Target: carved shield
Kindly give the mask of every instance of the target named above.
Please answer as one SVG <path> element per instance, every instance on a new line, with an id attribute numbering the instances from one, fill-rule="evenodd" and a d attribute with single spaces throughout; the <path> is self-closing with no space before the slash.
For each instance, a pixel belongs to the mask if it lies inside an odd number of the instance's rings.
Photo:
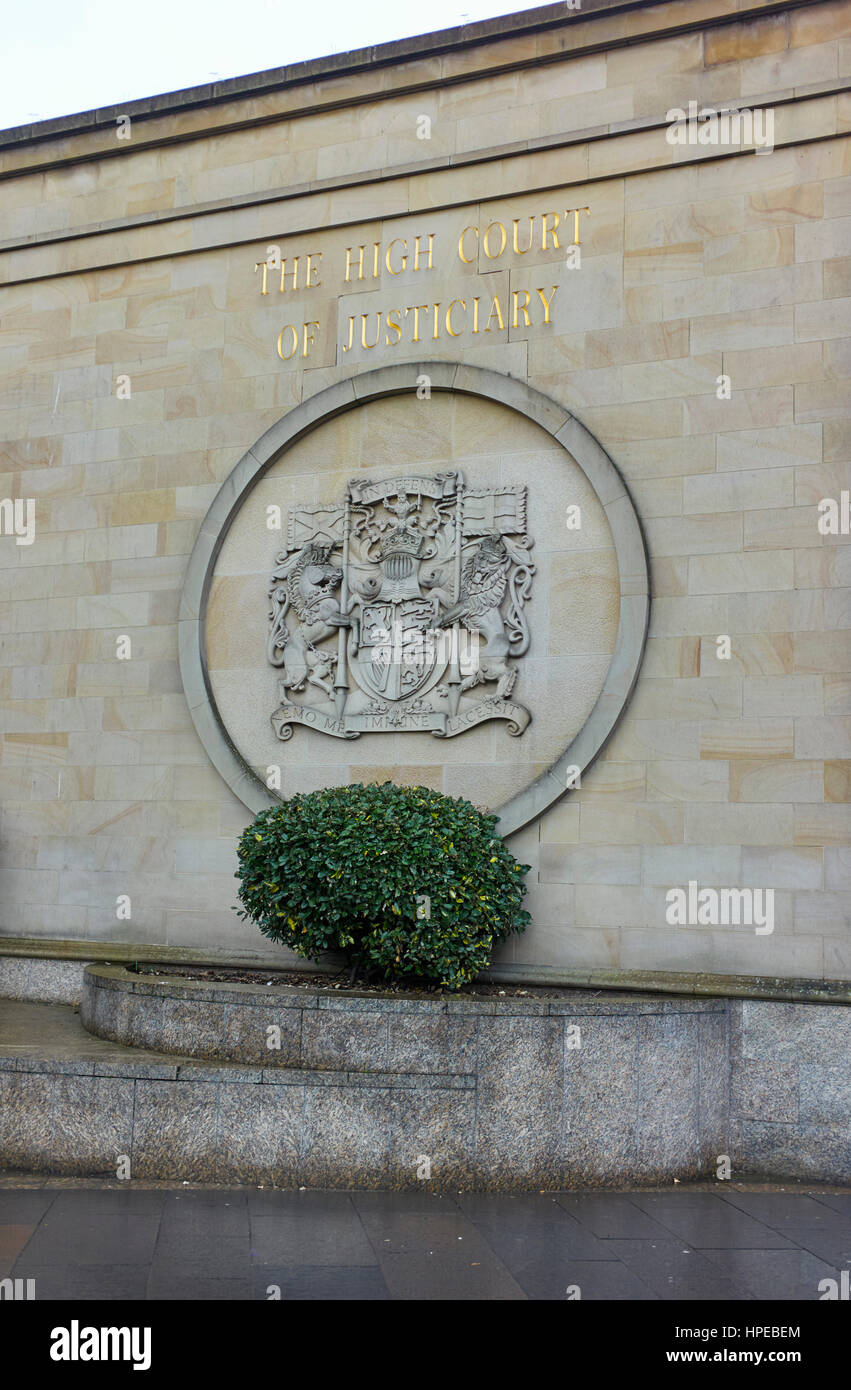
<path id="1" fill-rule="evenodd" d="M 359 651 L 350 653 L 350 666 L 353 674 L 365 692 L 383 700 L 398 701 L 431 689 L 444 674 L 449 659 L 445 634 L 433 631 L 433 611 L 431 603 L 418 599 L 367 603 L 362 607 Z"/>

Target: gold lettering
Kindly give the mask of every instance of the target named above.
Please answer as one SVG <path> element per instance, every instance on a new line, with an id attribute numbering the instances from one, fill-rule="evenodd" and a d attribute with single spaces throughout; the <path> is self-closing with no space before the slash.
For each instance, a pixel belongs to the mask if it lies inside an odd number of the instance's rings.
<path id="1" fill-rule="evenodd" d="M 396 345 L 401 339 L 401 325 L 390 315 L 397 315 L 400 311 L 395 308 L 387 312 L 386 318 L 386 322 L 388 329 L 392 329 L 397 335 L 393 343 L 391 343 L 389 337 L 385 333 L 385 345 Z"/>
<path id="2" fill-rule="evenodd" d="M 263 270 L 261 289 L 261 294 L 266 296 L 269 292 L 267 286 L 268 263 L 265 261 L 254 264 L 254 272 L 262 266 Z"/>
<path id="3" fill-rule="evenodd" d="M 366 322 L 369 314 L 361 314 L 362 324 L 362 333 L 361 331 L 362 346 L 366 349 L 372 349 L 377 346 L 380 334 L 380 324 L 382 316 L 382 311 L 377 311 L 377 320 L 375 340 L 372 344 L 366 343 Z"/>
<path id="4" fill-rule="evenodd" d="M 420 310 L 427 311 L 429 305 L 423 304 L 415 306 L 409 306 L 405 311 L 406 317 L 412 310 L 414 314 L 414 333 L 412 342 L 420 342 L 419 333 L 419 314 Z"/>
<path id="5" fill-rule="evenodd" d="M 388 246 L 385 258 L 386 267 L 389 273 L 394 276 L 403 272 L 407 265 L 406 242 L 403 238 L 395 238 Z M 390 258 L 393 247 L 398 244 L 402 245 L 405 251 L 401 258 L 400 266 L 398 270 L 393 270 L 390 263 Z"/>
<path id="6" fill-rule="evenodd" d="M 537 288 L 536 291 L 539 295 L 541 301 L 544 306 L 545 314 L 544 323 L 549 325 L 550 321 L 549 312 L 551 302 L 558 287 L 553 285 L 549 298 L 545 296 L 542 288 Z"/>
<path id="7" fill-rule="evenodd" d="M 293 262 L 292 277 L 292 290 L 295 291 L 298 287 L 298 277 L 299 257 L 295 257 Z M 283 259 L 281 266 L 280 289 L 281 293 L 286 293 L 286 288 L 285 281 L 287 260 Z"/>
<path id="8" fill-rule="evenodd" d="M 466 301 L 458 299 L 454 299 L 450 304 L 447 309 L 445 317 L 445 326 L 448 335 L 454 337 L 460 336 L 463 329 L 457 332 L 453 331 L 451 324 L 451 316 L 453 308 L 456 304 L 460 304 L 465 311 L 466 309 Z"/>
<path id="9" fill-rule="evenodd" d="M 434 303 L 433 308 L 434 325 L 433 326 L 433 340 L 439 340 L 439 315 L 440 303 Z"/>
<path id="10" fill-rule="evenodd" d="M 298 348 L 298 344 L 299 340 L 298 335 L 293 325 L 286 325 L 281 331 L 278 337 L 277 344 L 277 351 L 280 358 L 285 361 L 291 360 Z M 283 345 L 283 336 L 288 331 L 292 333 L 293 343 L 292 350 L 286 354 L 282 351 Z"/>
<path id="11" fill-rule="evenodd" d="M 351 253 L 352 247 L 346 248 L 346 268 L 345 281 L 350 282 L 351 278 L 352 260 Z M 363 270 L 365 245 L 361 245 L 358 249 L 359 250 L 358 273 L 357 279 L 361 281 L 364 277 Z"/>
<path id="12" fill-rule="evenodd" d="M 468 258 L 464 253 L 464 239 L 468 231 L 473 231 L 478 242 L 478 228 L 475 226 L 466 226 L 463 230 L 459 237 L 458 250 L 459 257 L 464 263 L 471 264 L 476 258 L 476 254 Z"/>
<path id="13" fill-rule="evenodd" d="M 554 212 L 542 214 L 542 235 L 541 250 L 546 252 L 548 236 L 552 236 L 554 249 L 560 249 L 558 237 L 556 230 L 559 224 L 559 215 Z M 547 218 L 554 218 L 553 226 L 551 228 L 547 226 Z"/>
<path id="14" fill-rule="evenodd" d="M 420 235 L 415 236 L 414 259 L 414 271 L 419 270 L 420 244 Z M 428 262 L 426 268 L 431 270 L 433 267 L 432 256 L 433 252 L 434 234 L 428 234 L 429 238 L 428 251 Z"/>
<path id="15" fill-rule="evenodd" d="M 343 346 L 343 352 L 347 352 L 351 349 L 353 341 L 353 332 L 354 316 L 349 316 L 349 339 L 348 344 Z"/>
<path id="16" fill-rule="evenodd" d="M 308 333 L 308 329 L 318 329 L 320 325 L 318 321 L 308 321 L 303 324 L 303 344 L 302 357 L 307 358 L 309 354 L 308 347 L 314 343 L 314 333 Z"/>
<path id="17" fill-rule="evenodd" d="M 321 281 L 318 279 L 311 285 L 311 276 L 314 271 L 319 272 L 319 267 L 318 263 L 321 259 L 323 253 L 308 253 L 307 260 L 306 288 L 317 287 L 321 286 Z M 317 264 L 311 263 L 315 260 Z"/>
<path id="18" fill-rule="evenodd" d="M 479 332 L 478 324 L 479 308 L 479 298 L 475 297 L 473 300 L 474 311 L 473 328 L 472 332 L 475 334 Z"/>
<path id="19" fill-rule="evenodd" d="M 380 242 L 375 242 L 374 245 L 373 278 L 379 278 L 379 264 Z"/>
<path id="20" fill-rule="evenodd" d="M 518 312 L 522 312 L 524 316 L 525 326 L 530 327 L 530 322 L 528 308 L 531 293 L 527 290 L 519 291 L 515 290 L 513 293 L 514 306 L 513 311 L 513 327 L 518 327 Z M 525 296 L 524 303 L 519 306 L 518 301 L 521 294 Z"/>
<path id="21" fill-rule="evenodd" d="M 485 254 L 488 259 L 495 259 L 499 257 L 505 248 L 507 236 L 505 226 L 500 222 L 492 222 L 488 227 L 485 233 L 484 242 L 484 248 Z M 498 251 L 494 253 L 490 253 L 489 244 L 490 233 L 493 227 L 498 227 L 501 233 L 501 243 Z"/>
<path id="22" fill-rule="evenodd" d="M 513 248 L 515 253 L 519 255 L 525 254 L 530 250 L 532 245 L 534 217 L 530 215 L 528 218 L 529 226 L 529 241 L 527 247 L 521 250 L 518 244 L 518 230 L 520 219 L 513 219 Z"/>
<path id="23" fill-rule="evenodd" d="M 582 212 L 590 215 L 590 207 L 584 207 L 573 210 L 575 226 L 574 244 L 580 245 L 580 223 L 579 219 Z"/>
<path id="24" fill-rule="evenodd" d="M 500 329 L 504 330 L 505 326 L 503 319 L 498 297 L 494 296 L 492 300 L 491 310 L 489 314 L 485 332 L 491 331 L 490 326 L 491 320 L 496 313 Z"/>

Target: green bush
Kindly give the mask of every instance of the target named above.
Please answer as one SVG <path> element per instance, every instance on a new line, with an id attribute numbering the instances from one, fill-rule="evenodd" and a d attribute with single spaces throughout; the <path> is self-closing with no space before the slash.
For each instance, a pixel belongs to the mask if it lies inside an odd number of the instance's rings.
<path id="1" fill-rule="evenodd" d="M 428 980 L 455 990 L 488 966 L 494 946 L 515 931 L 523 931 L 531 915 L 522 908 L 526 865 L 518 864 L 494 830 L 497 817 L 483 813 L 466 800 L 450 798 L 423 787 L 402 787 L 389 783 L 342 786 L 297 796 L 259 814 L 238 842 L 240 918 L 252 920 L 265 936 L 316 962 L 326 951 L 344 952 L 353 970 L 390 978 Z"/>

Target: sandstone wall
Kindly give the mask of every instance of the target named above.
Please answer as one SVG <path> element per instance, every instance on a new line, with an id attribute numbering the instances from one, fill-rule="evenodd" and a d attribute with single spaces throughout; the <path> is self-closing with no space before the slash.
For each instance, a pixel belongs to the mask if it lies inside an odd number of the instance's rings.
<path id="1" fill-rule="evenodd" d="M 232 914 L 234 842 L 248 814 L 211 765 L 189 718 L 177 665 L 177 606 L 187 561 L 207 507 L 241 455 L 292 407 L 353 372 L 424 356 L 473 363 L 525 380 L 571 410 L 608 450 L 627 482 L 645 531 L 652 569 L 652 628 L 639 684 L 619 729 L 580 789 L 514 839 L 517 854 L 531 864 L 533 928 L 502 956 L 515 964 L 841 978 L 850 976 L 848 787 L 851 783 L 851 568 L 848 536 L 820 534 L 818 502 L 848 489 L 850 160 L 847 82 L 851 60 L 851 9 L 843 3 L 780 6 L 697 0 L 625 11 L 594 6 L 546 27 L 329 70 L 208 99 L 132 118 L 132 139 L 118 140 L 116 113 L 0 143 L 0 497 L 35 499 L 36 543 L 0 536 L 0 855 L 3 934 L 240 950 L 248 932 Z M 556 286 L 551 318 L 435 340 L 342 351 L 349 318 L 424 302 Z M 691 101 L 773 106 L 773 153 L 670 145 L 665 109 Z M 775 933 L 666 925 L 665 893 L 688 882 L 775 888 Z M 455 252 L 461 230 L 583 207 L 580 269 L 565 270 L 563 246 L 461 262 Z M 346 248 L 435 233 L 435 268 L 344 282 Z M 320 286 L 263 296 L 255 268 L 272 242 L 287 256 L 322 252 Z M 282 361 L 274 346 L 284 324 L 317 323 L 309 356 Z M 495 447 L 484 412 L 467 437 L 483 468 Z M 119 894 L 131 895 L 132 919 L 115 919 Z M 115 659 L 119 636 L 131 636 L 132 660 Z M 730 375 L 731 399 L 716 398 L 719 375 Z M 716 657 L 721 634 L 731 636 L 731 660 Z M 117 398 L 118 376 L 130 377 L 131 398 Z M 416 135 L 422 115 L 431 118 L 431 140 Z"/>

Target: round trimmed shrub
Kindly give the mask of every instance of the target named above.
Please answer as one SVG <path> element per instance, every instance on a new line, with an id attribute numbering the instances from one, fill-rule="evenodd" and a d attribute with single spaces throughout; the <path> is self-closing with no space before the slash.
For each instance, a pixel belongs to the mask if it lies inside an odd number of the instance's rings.
<path id="1" fill-rule="evenodd" d="M 342 786 L 296 796 L 259 814 L 238 841 L 240 918 L 251 920 L 267 938 L 286 945 L 301 957 L 316 961 L 327 951 L 343 952 L 354 970 L 389 978 L 428 981 L 456 990 L 489 965 L 494 946 L 525 927 L 531 916 L 522 907 L 528 865 L 519 865 L 494 830 L 498 817 L 479 811 L 467 800 L 450 798 L 422 786 L 404 787 L 389 783 Z"/>

